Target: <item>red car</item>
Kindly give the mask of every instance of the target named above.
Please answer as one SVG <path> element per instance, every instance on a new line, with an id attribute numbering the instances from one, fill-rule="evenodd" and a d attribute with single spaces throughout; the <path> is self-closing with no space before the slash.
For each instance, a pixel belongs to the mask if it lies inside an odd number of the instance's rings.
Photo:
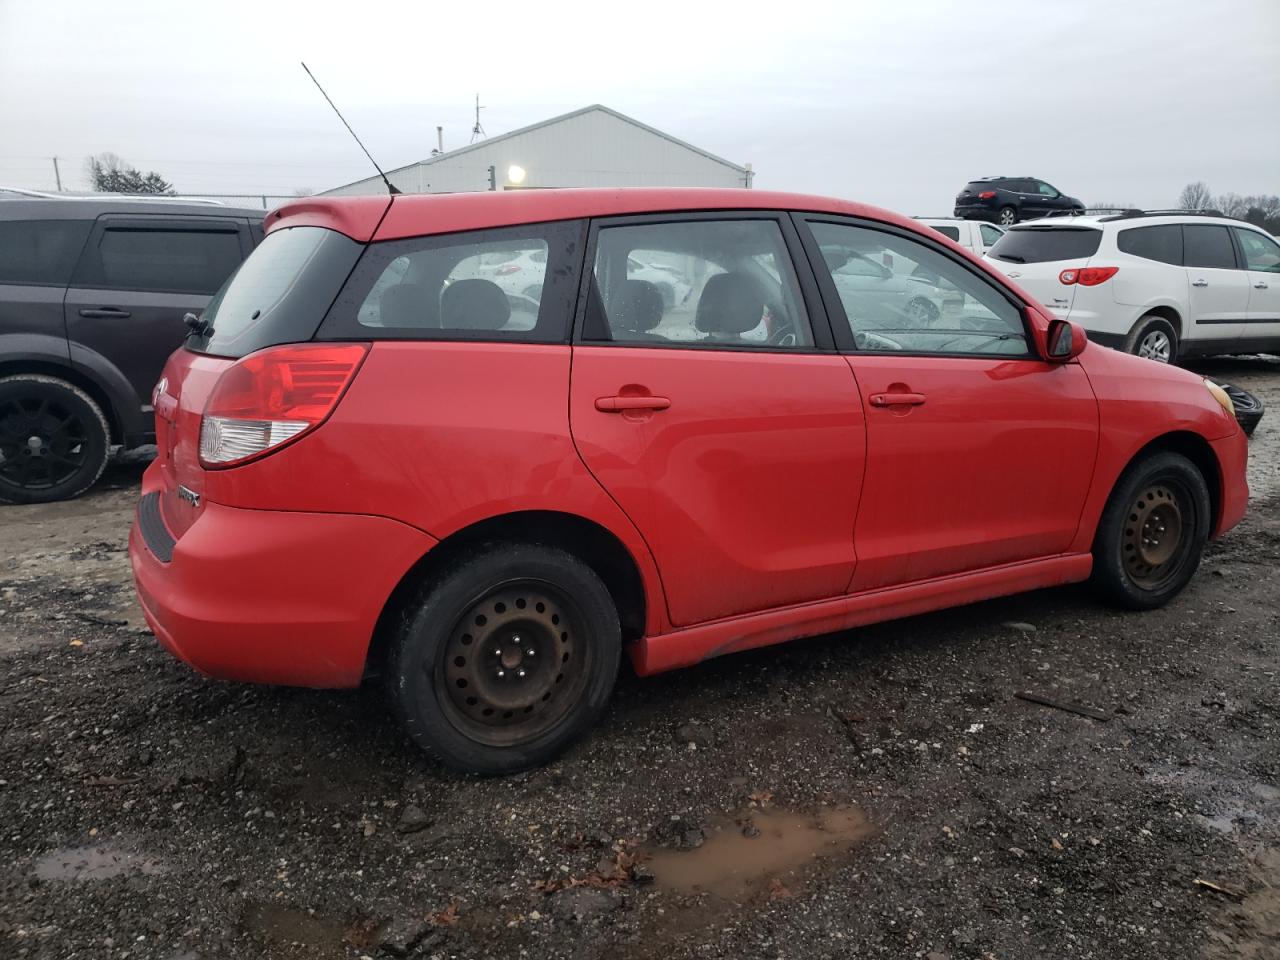
<path id="1" fill-rule="evenodd" d="M 646 675 L 718 655 L 1006 594 L 1091 578 L 1111 600 L 1139 609 L 1167 603 L 1193 576 L 1206 541 L 1235 525 L 1246 511 L 1246 443 L 1223 391 L 1192 373 L 1099 347 L 946 238 L 903 217 L 849 202 L 753 190 L 569 190 L 514 193 L 300 200 L 269 215 L 267 237 L 215 298 L 154 389 L 159 455 L 146 473 L 130 550 L 139 597 L 155 635 L 178 657 L 213 678 L 344 688 L 381 673 L 411 737 L 443 762 L 493 774 L 545 762 L 583 733 L 606 705 L 623 652 Z M 690 286 L 690 296 L 672 304 L 632 263 Z M 520 288 L 506 291 L 493 279 L 504 262 L 521 266 Z M 922 298 L 937 311 L 905 309 Z"/>

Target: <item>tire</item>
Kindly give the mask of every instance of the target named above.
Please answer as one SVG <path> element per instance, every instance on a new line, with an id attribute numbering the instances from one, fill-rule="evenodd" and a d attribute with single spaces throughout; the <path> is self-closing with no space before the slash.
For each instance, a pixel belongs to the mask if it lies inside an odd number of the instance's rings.
<path id="1" fill-rule="evenodd" d="M 1199 564 L 1211 524 L 1211 502 L 1205 479 L 1193 463 L 1181 455 L 1170 452 L 1157 452 L 1130 466 L 1120 478 L 1101 516 L 1094 544 L 1093 584 L 1102 594 L 1121 607 L 1143 610 L 1163 606 L 1186 586 Z"/>
<path id="2" fill-rule="evenodd" d="M 1124 348 L 1126 352 L 1159 362 L 1173 364 L 1177 361 L 1179 349 L 1178 336 L 1172 324 L 1165 318 L 1150 314 L 1141 318 L 1125 341 Z"/>
<path id="3" fill-rule="evenodd" d="M 1232 400 L 1237 421 L 1247 436 L 1252 436 L 1266 409 L 1261 399 L 1237 386 L 1225 383 L 1220 384 Z"/>
<path id="4" fill-rule="evenodd" d="M 0 502 L 27 504 L 51 502 L 73 498 L 87 491 L 103 473 L 110 450 L 110 429 L 100 406 L 82 390 L 56 377 L 38 374 L 20 374 L 0 378 Z"/>
<path id="5" fill-rule="evenodd" d="M 565 750 L 595 723 L 611 696 L 621 657 L 620 622 L 611 596 L 598 575 L 578 558 L 559 548 L 529 543 L 489 543 L 460 558 L 426 584 L 409 603 L 390 645 L 386 675 L 392 704 L 406 732 L 427 753 L 458 771 L 500 776 L 544 764 Z"/>
<path id="6" fill-rule="evenodd" d="M 1000 208 L 998 212 L 996 221 L 999 226 L 1007 227 L 1016 224 L 1019 219 L 1018 213 L 1015 207 L 1006 205 Z"/>

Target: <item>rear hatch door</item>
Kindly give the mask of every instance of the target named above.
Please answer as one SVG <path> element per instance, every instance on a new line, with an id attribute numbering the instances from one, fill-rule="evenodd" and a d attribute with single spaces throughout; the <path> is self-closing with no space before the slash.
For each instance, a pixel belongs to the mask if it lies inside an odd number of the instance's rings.
<path id="1" fill-rule="evenodd" d="M 1012 226 L 987 252 L 986 259 L 1056 315 L 1065 319 L 1070 312 L 1077 288 L 1075 284 L 1063 284 L 1059 278 L 1063 270 L 1083 268 L 1098 250 L 1103 232 L 1096 226 L 1045 223 L 1041 222 Z"/>

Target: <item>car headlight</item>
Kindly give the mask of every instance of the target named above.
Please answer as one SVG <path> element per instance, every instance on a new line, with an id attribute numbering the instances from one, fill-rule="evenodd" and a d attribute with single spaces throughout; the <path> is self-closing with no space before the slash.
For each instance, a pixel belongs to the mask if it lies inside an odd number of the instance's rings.
<path id="1" fill-rule="evenodd" d="M 1210 393 L 1221 406 L 1228 415 L 1234 418 L 1235 414 L 1235 410 L 1233 401 L 1224 389 L 1214 382 L 1208 379 L 1204 379 L 1203 382 Z"/>

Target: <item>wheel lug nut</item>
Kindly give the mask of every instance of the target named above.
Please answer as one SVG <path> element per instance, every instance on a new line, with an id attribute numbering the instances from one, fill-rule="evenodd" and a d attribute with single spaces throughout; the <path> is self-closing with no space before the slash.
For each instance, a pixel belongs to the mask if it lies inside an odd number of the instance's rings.
<path id="1" fill-rule="evenodd" d="M 497 672 L 497 677 L 501 678 L 506 676 L 505 675 L 505 671 L 500 669 Z"/>
<path id="2" fill-rule="evenodd" d="M 501 649 L 496 649 L 495 648 L 493 652 L 495 656 L 500 656 L 501 654 Z"/>
<path id="3" fill-rule="evenodd" d="M 518 677 L 523 678 L 526 676 L 526 672 L 522 669 L 518 671 Z"/>
<path id="4" fill-rule="evenodd" d="M 530 648 L 525 651 L 526 656 L 531 657 L 535 656 L 535 650 L 532 648 Z"/>

